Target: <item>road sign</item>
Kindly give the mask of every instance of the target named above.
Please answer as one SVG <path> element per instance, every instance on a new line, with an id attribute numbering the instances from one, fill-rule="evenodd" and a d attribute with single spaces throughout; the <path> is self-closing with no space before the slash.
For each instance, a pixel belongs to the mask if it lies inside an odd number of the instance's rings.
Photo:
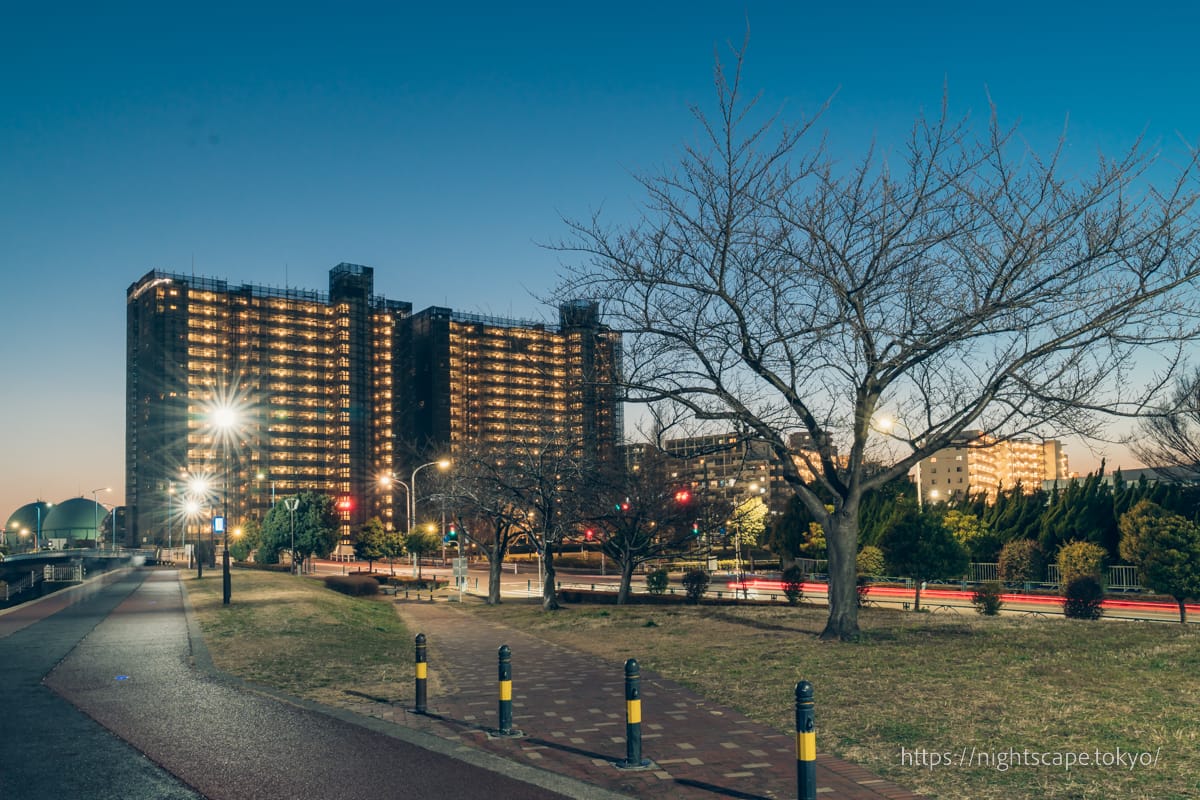
<path id="1" fill-rule="evenodd" d="M 468 571 L 467 558 L 452 558 L 453 577 L 458 578 L 463 578 L 467 577 Z"/>
<path id="2" fill-rule="evenodd" d="M 215 534 L 223 534 L 225 531 L 225 524 L 226 520 L 224 516 L 217 515 L 212 518 L 212 532 Z"/>

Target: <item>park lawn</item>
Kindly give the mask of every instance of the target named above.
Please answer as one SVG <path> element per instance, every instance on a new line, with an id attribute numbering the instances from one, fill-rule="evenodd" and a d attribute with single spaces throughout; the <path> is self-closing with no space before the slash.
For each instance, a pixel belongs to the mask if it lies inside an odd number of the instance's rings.
<path id="1" fill-rule="evenodd" d="M 183 580 L 215 666 L 224 672 L 310 700 L 333 705 L 346 702 L 348 693 L 391 702 L 399 686 L 411 684 L 414 641 L 390 603 L 382 598 L 352 598 L 325 588 L 320 580 L 262 571 L 235 570 L 232 575 L 231 606 L 223 607 L 220 567 L 196 581 L 194 573 L 183 573 Z"/>
<path id="2" fill-rule="evenodd" d="M 799 679 L 814 683 L 818 747 L 931 797 L 982 800 L 1018 798 L 1171 800 L 1200 797 L 1200 629 L 1167 624 L 936 614 L 864 608 L 859 618 L 865 637 L 857 644 L 818 641 L 827 609 L 810 607 L 570 606 L 551 614 L 523 601 L 497 606 L 467 605 L 474 612 L 556 643 L 619 662 L 627 658 L 782 731 L 794 731 L 794 688 Z M 901 764 L 901 750 L 948 754 L 951 762 L 970 760 L 971 751 L 1005 752 L 1114 754 L 1150 752 L 1154 764 L 1122 767 L 962 766 L 954 762 L 931 768 Z"/>
<path id="3" fill-rule="evenodd" d="M 462 610 L 613 661 L 636 657 L 643 668 L 657 672 L 786 733 L 793 729 L 795 683 L 804 678 L 815 685 L 818 747 L 933 798 L 984 800 L 1010 798 L 1174 800 L 1200 797 L 1200 629 L 1171 624 L 1073 621 L 1027 617 L 996 618 L 864 609 L 860 617 L 864 640 L 855 644 L 817 641 L 827 611 L 812 607 L 572 606 L 547 614 L 536 602 L 508 601 L 496 608 L 469 601 Z M 220 571 L 184 580 L 215 665 L 225 672 L 319 702 L 342 706 L 352 696 L 395 702 L 411 683 L 412 639 L 389 600 L 340 596 L 313 579 L 241 570 L 234 572 L 233 605 L 222 607 Z M 901 764 L 901 750 L 949 753 L 952 762 L 965 752 L 1114 753 L 1150 753 L 1155 763 L 1136 767 L 967 767 L 955 763 L 932 768 Z"/>

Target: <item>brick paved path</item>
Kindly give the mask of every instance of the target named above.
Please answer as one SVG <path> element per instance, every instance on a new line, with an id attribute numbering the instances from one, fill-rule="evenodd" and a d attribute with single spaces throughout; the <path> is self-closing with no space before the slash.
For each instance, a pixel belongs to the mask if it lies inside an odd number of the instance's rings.
<path id="1" fill-rule="evenodd" d="M 397 600 L 397 608 L 412 630 L 427 635 L 430 682 L 427 716 L 411 713 L 412 685 L 401 691 L 402 701 L 390 704 L 366 701 L 353 707 L 356 711 L 460 741 L 518 761 L 640 798 L 793 798 L 797 797 L 795 735 L 783 734 L 702 698 L 681 686 L 649 672 L 642 671 L 643 756 L 654 763 L 646 771 L 621 770 L 614 765 L 626 756 L 623 664 L 605 664 L 594 657 L 553 645 L 533 636 L 472 617 L 453 604 Z M 856 800 L 919 800 L 919 796 L 839 759 L 819 753 L 817 785 L 822 797 Z M 498 721 L 497 650 L 504 643 L 512 649 L 513 726 L 523 734 L 519 737 L 491 737 Z"/>

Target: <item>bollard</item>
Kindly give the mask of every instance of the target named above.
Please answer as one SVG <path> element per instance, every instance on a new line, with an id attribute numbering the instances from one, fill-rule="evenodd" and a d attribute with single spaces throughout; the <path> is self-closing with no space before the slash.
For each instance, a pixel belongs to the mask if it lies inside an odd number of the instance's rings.
<path id="1" fill-rule="evenodd" d="M 427 705 L 427 651 L 425 634 L 421 633 L 416 636 L 415 641 L 415 694 L 414 713 L 425 714 Z"/>
<path id="2" fill-rule="evenodd" d="M 642 738 L 641 725 L 640 670 L 636 659 L 631 658 L 625 662 L 625 688 L 627 719 L 626 725 L 627 745 L 626 760 L 617 763 L 618 767 L 626 769 L 636 769 L 648 767 L 650 762 L 642 757 L 641 742 Z"/>
<path id="3" fill-rule="evenodd" d="M 512 692 L 511 649 L 506 645 L 502 645 L 498 651 L 499 704 L 498 717 L 499 715 L 498 734 L 505 736 L 512 735 Z"/>
<path id="4" fill-rule="evenodd" d="M 813 715 L 813 685 L 807 681 L 800 681 L 795 688 L 795 705 L 798 796 L 799 800 L 817 800 L 816 778 L 816 751 Z"/>

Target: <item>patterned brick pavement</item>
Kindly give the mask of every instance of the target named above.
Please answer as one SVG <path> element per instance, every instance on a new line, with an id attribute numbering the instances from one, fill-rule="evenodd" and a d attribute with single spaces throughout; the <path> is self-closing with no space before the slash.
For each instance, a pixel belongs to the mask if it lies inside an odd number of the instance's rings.
<path id="1" fill-rule="evenodd" d="M 626 756 L 623 664 L 608 664 L 513 629 L 489 624 L 451 604 L 397 600 L 397 608 L 412 630 L 427 635 L 430 684 L 427 715 L 412 713 L 413 685 L 398 690 L 402 700 L 391 703 L 364 701 L 351 706 L 356 711 L 452 739 L 528 764 L 639 798 L 793 798 L 797 797 L 795 740 L 649 672 L 642 671 L 643 757 L 653 762 L 646 770 L 623 770 L 614 765 Z M 819 753 L 817 760 L 817 786 L 822 797 L 856 800 L 919 800 L 919 796 L 841 759 Z M 504 643 L 512 649 L 513 725 L 521 736 L 493 736 L 498 721 L 497 650 Z"/>

